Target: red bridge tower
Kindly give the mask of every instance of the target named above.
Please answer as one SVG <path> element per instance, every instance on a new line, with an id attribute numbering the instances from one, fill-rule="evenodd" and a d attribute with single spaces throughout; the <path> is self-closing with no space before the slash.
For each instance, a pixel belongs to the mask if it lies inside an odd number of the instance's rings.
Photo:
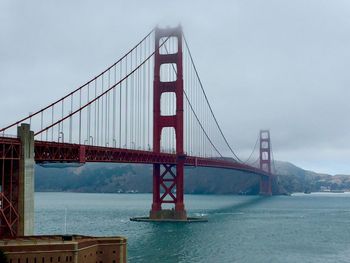
<path id="1" fill-rule="evenodd" d="M 155 30 L 155 54 L 154 77 L 154 94 L 153 101 L 154 105 L 153 114 L 153 151 L 158 154 L 161 149 L 161 138 L 163 128 L 171 127 L 175 129 L 176 143 L 176 151 L 177 159 L 176 164 L 153 164 L 153 202 L 150 214 L 150 219 L 177 219 L 186 220 L 187 216 L 184 205 L 184 162 L 186 157 L 184 153 L 183 132 L 183 74 L 182 51 L 182 30 L 180 26 L 176 28 L 158 29 Z M 175 115 L 169 116 L 165 116 L 161 114 L 161 97 L 163 93 L 174 93 L 176 100 L 176 110 Z M 174 36 L 177 40 L 177 52 L 170 54 L 162 54 L 160 51 L 160 42 L 169 39 Z M 163 64 L 168 64 L 176 69 L 176 80 L 172 81 L 161 81 L 160 76 L 160 69 Z M 166 203 L 175 204 L 175 210 L 163 210 L 161 205 Z"/>
<path id="2" fill-rule="evenodd" d="M 272 183 L 271 162 L 271 149 L 270 134 L 269 130 L 261 130 L 260 133 L 260 169 L 268 173 L 270 175 L 261 175 L 260 178 L 260 194 L 268 196 L 272 195 Z"/>

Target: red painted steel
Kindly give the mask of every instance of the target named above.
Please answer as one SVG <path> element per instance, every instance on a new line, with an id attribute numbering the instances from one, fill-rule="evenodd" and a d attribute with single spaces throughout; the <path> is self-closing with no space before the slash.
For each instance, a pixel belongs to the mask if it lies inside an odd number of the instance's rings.
<path id="1" fill-rule="evenodd" d="M 35 159 L 36 163 L 53 163 L 57 162 L 62 163 L 107 162 L 112 163 L 132 163 L 155 164 L 177 164 L 177 155 L 166 153 L 126 149 L 84 145 L 85 151 L 85 160 L 81 160 L 81 155 L 80 151 L 84 148 L 79 144 L 59 143 L 55 142 L 35 141 Z M 262 174 L 268 177 L 269 173 L 263 171 L 258 168 L 226 159 L 216 158 L 203 158 L 191 156 L 185 156 L 184 163 L 185 166 L 190 166 L 207 167 L 240 170 L 260 175 Z"/>
<path id="2" fill-rule="evenodd" d="M 162 204 L 171 202 L 175 204 L 175 211 L 185 214 L 185 209 L 183 200 L 184 190 L 184 171 L 183 128 L 183 79 L 182 56 L 182 30 L 180 26 L 179 28 L 155 29 L 155 49 L 154 70 L 153 125 L 153 149 L 155 153 L 160 153 L 162 132 L 163 128 L 169 127 L 174 128 L 176 139 L 176 162 L 170 165 L 167 163 L 155 163 L 153 170 L 153 201 L 151 213 L 155 213 L 162 209 Z M 176 100 L 176 111 L 175 115 L 169 116 L 163 116 L 161 113 L 161 97 L 164 92 L 170 92 L 175 94 Z M 163 64 L 171 64 L 176 65 L 177 80 L 162 82 L 160 78 L 160 69 Z M 177 40 L 177 53 L 169 54 L 160 54 L 161 38 L 169 38 L 174 36 Z M 163 181 L 168 175 L 172 179 L 170 186 Z M 171 200 L 170 202 L 167 198 Z"/>
<path id="3" fill-rule="evenodd" d="M 11 236 L 16 236 L 18 231 L 19 216 L 18 212 L 19 184 L 19 175 L 21 152 L 21 144 L 19 139 L 7 138 L 0 138 L 0 174 L 1 178 L 0 205 L 0 237 Z"/>
<path id="4" fill-rule="evenodd" d="M 271 163 L 271 151 L 270 134 L 269 130 L 261 130 L 260 133 L 260 169 L 265 172 L 269 175 L 261 175 L 260 178 L 260 194 L 263 195 L 272 195 L 272 184 Z"/>
<path id="5" fill-rule="evenodd" d="M 172 193 L 176 183 L 178 184 L 174 170 L 180 161 L 186 166 L 207 167 L 239 170 L 260 175 L 264 178 L 269 178 L 272 174 L 254 167 L 226 159 L 214 158 L 202 158 L 191 156 L 181 156 L 174 154 L 116 148 L 103 147 L 53 142 L 35 141 L 35 163 L 74 163 L 97 162 L 122 163 L 135 163 L 152 164 L 156 167 L 154 173 L 159 174 L 154 182 L 156 191 L 155 196 L 159 197 L 162 203 L 177 203 L 176 195 Z M 1 204 L 0 211 L 0 236 L 16 236 L 19 218 L 18 211 L 18 191 L 19 165 L 21 144 L 19 139 L 0 137 L 0 156 L 2 188 L 0 195 Z M 160 186 L 164 189 L 164 193 L 161 193 Z M 161 175 L 161 168 L 164 170 Z"/>

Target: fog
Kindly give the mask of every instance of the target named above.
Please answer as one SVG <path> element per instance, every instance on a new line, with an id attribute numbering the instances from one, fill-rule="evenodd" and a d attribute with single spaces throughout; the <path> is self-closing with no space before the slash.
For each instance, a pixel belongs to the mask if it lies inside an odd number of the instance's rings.
<path id="1" fill-rule="evenodd" d="M 0 127 L 5 125 L 58 99 L 101 71 L 120 57 L 156 25 L 163 27 L 181 24 L 192 51 L 198 70 L 214 111 L 230 143 L 238 154 L 244 158 L 248 156 L 260 129 L 270 129 L 275 159 L 289 161 L 304 168 L 332 174 L 341 173 L 350 174 L 350 122 L 348 116 L 350 112 L 350 73 L 350 2 L 345 0 L 324 1 L 314 0 L 188 1 L 70 1 L 66 0 L 56 1 L 23 1 L 3 0 L 0 4 L 0 72 L 1 110 Z"/>

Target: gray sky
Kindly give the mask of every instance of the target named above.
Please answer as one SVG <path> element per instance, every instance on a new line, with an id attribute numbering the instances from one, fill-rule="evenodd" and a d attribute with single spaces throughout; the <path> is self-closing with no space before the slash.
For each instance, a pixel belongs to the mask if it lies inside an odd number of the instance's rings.
<path id="1" fill-rule="evenodd" d="M 121 56 L 156 25 L 165 26 L 181 23 L 190 45 L 198 69 L 214 110 L 233 148 L 244 157 L 253 146 L 259 129 L 268 127 L 271 131 L 275 159 L 290 161 L 304 168 L 321 172 L 350 174 L 350 124 L 349 120 L 350 108 L 350 0 L 298 0 L 166 1 L 162 0 L 136 1 L 107 1 L 33 0 L 29 1 L 1 0 L 0 5 L 0 55 L 1 127 L 61 97 L 98 73 Z"/>

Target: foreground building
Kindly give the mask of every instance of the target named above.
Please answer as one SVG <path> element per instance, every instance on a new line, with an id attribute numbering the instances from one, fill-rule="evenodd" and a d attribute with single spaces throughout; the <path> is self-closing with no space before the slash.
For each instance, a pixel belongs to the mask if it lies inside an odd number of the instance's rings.
<path id="1" fill-rule="evenodd" d="M 54 236 L 30 236 L 4 239 L 0 240 L 0 249 L 5 255 L 7 257 L 8 263 L 64 263 L 68 262 L 73 263 L 127 263 L 127 242 L 126 238 L 120 237 L 95 237 L 75 235 L 63 235 L 65 236 L 56 235 Z"/>

